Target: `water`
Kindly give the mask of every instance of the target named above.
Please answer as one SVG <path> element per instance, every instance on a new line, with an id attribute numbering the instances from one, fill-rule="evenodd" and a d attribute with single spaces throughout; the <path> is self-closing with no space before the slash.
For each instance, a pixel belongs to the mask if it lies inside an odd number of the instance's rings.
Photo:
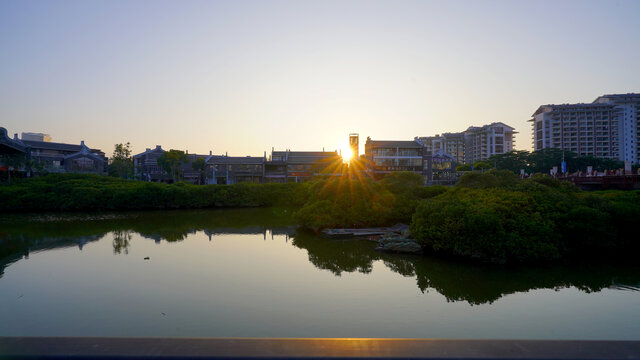
<path id="1" fill-rule="evenodd" d="M 438 258 L 381 253 L 374 250 L 375 243 L 359 240 L 332 240 L 294 229 L 288 209 L 244 209 L 79 215 L 5 215 L 0 218 L 0 336 L 162 336 L 185 337 L 374 337 L 512 339 L 640 339 L 640 267 L 631 265 L 581 264 L 518 268 L 472 264 Z"/>

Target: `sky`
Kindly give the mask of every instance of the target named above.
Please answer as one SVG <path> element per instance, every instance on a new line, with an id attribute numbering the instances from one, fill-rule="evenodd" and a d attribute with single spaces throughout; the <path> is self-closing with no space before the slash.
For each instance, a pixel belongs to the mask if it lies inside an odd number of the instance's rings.
<path id="1" fill-rule="evenodd" d="M 135 154 L 154 147 L 239 156 L 261 155 L 272 150 L 332 150 L 347 147 L 348 133 L 359 132 L 361 153 L 367 138 L 407 140 L 501 121 L 516 128 L 516 149 L 532 150 L 529 120 L 539 104 L 588 102 L 605 93 L 640 92 L 640 1 L 328 1 L 154 1 L 66 1 L 0 0 L 0 125 L 10 133 L 46 132 L 57 142 L 78 143 L 82 141 L 111 155 L 114 144 L 130 142 Z"/>

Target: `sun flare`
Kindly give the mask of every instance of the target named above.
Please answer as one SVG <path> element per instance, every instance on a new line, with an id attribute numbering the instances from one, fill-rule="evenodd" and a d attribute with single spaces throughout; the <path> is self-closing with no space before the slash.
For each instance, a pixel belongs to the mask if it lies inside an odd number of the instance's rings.
<path id="1" fill-rule="evenodd" d="M 344 163 L 348 163 L 352 158 L 353 157 L 353 153 L 350 147 L 349 146 L 345 146 L 341 148 L 341 153 L 342 159 Z"/>

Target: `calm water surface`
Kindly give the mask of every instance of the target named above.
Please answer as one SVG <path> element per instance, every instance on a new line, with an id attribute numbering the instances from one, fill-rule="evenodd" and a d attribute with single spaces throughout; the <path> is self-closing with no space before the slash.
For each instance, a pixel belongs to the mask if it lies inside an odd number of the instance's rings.
<path id="1" fill-rule="evenodd" d="M 640 339 L 640 266 L 592 264 L 516 268 L 476 265 L 428 257 L 380 253 L 374 250 L 375 244 L 364 240 L 332 240 L 294 229 L 286 209 L 246 209 L 234 210 L 179 211 L 92 215 L 53 215 L 49 216 L 5 215 L 0 218 L 0 336 L 153 336 L 238 337 L 368 337 L 546 339 Z"/>

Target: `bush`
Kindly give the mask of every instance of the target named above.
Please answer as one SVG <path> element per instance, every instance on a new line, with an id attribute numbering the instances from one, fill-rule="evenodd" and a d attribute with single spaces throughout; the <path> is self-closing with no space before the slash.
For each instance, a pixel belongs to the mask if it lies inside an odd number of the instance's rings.
<path id="1" fill-rule="evenodd" d="M 409 223 L 416 207 L 421 199 L 431 198 L 447 191 L 447 187 L 439 186 L 426 187 L 422 185 L 423 180 L 420 175 L 410 172 L 397 172 L 389 175 L 377 182 L 368 178 L 352 179 L 348 177 L 326 178 L 317 180 L 310 185 L 307 194 L 307 200 L 303 207 L 294 214 L 297 221 L 303 226 L 316 231 L 326 228 L 339 227 L 359 227 L 392 225 L 399 222 Z"/>
<path id="2" fill-rule="evenodd" d="M 410 229 L 413 237 L 426 249 L 495 262 L 535 262 L 555 260 L 567 256 L 576 256 L 584 254 L 617 254 L 623 249 L 638 248 L 635 220 L 640 217 L 640 191 L 584 193 L 571 184 L 543 175 L 520 181 L 514 180 L 515 174 L 492 171 L 484 174 L 466 174 L 455 189 L 420 203 L 413 217 Z"/>
<path id="3" fill-rule="evenodd" d="M 242 183 L 231 185 L 194 185 L 183 183 L 170 184 L 130 181 L 116 178 L 93 175 L 65 174 L 51 174 L 46 176 L 21 180 L 9 185 L 0 185 L 0 212 L 19 211 L 87 211 L 110 210 L 227 207 L 247 207 L 281 205 L 302 205 L 306 200 L 306 184 L 256 184 Z"/>

